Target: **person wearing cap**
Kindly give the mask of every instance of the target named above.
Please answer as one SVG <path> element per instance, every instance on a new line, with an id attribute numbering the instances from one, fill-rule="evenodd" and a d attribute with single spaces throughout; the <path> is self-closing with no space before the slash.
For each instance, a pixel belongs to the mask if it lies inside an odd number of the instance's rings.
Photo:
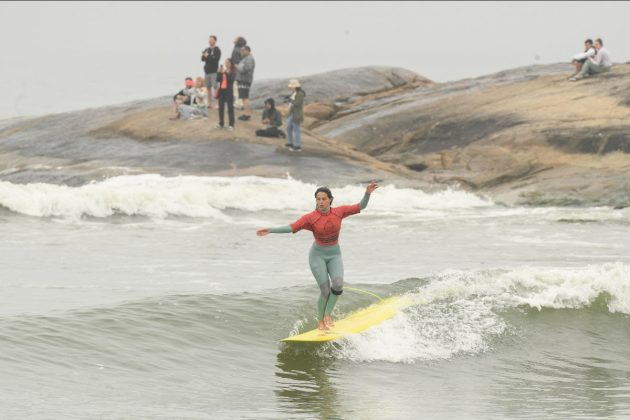
<path id="1" fill-rule="evenodd" d="M 262 122 L 265 126 L 265 129 L 260 129 L 256 131 L 256 136 L 263 137 L 271 137 L 273 138 L 284 137 L 284 133 L 278 128 L 282 126 L 282 120 L 280 112 L 275 108 L 275 102 L 273 98 L 269 98 L 264 101 L 265 108 L 262 115 Z"/>
<path id="2" fill-rule="evenodd" d="M 303 110 L 305 95 L 300 83 L 297 79 L 292 79 L 288 85 L 291 93 L 288 99 L 289 103 L 289 107 L 287 123 L 287 130 L 288 142 L 285 146 L 289 148 L 292 151 L 296 151 L 298 152 L 302 150 L 301 125 L 304 119 Z"/>

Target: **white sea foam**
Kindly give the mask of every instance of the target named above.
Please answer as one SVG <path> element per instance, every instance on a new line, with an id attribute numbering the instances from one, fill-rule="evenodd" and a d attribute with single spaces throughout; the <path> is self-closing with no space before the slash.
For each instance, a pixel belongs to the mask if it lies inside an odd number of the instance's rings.
<path id="1" fill-rule="evenodd" d="M 630 314 L 630 265 L 619 263 L 608 263 L 601 265 L 593 265 L 580 269 L 555 269 L 535 267 L 520 268 L 515 270 L 451 271 L 443 274 L 409 294 L 418 304 L 398 314 L 392 319 L 359 335 L 352 336 L 345 340 L 337 351 L 337 356 L 355 361 L 381 361 L 412 363 L 419 360 L 435 360 L 449 358 L 459 354 L 478 353 L 491 347 L 494 338 L 505 333 L 509 328 L 501 315 L 502 311 L 517 308 L 529 308 L 578 309 L 591 306 L 599 296 L 606 296 L 606 304 L 609 312 Z"/>
<path id="2" fill-rule="evenodd" d="M 116 214 L 139 215 L 157 218 L 172 216 L 182 216 L 231 220 L 225 211 L 232 209 L 254 212 L 264 210 L 293 211 L 309 211 L 313 205 L 313 192 L 317 186 L 292 179 L 273 179 L 257 177 L 200 177 L 192 176 L 164 177 L 160 175 L 137 175 L 116 177 L 78 187 L 42 183 L 24 184 L 0 182 L 0 205 L 12 211 L 30 216 L 47 217 L 78 218 L 83 216 L 108 217 Z M 447 190 L 430 194 L 419 190 L 384 186 L 373 200 L 375 205 L 370 208 L 372 214 L 383 214 L 452 209 L 461 209 L 493 206 L 492 202 L 463 191 Z M 358 202 L 363 194 L 365 186 L 352 185 L 334 189 L 335 204 L 349 204 Z"/>

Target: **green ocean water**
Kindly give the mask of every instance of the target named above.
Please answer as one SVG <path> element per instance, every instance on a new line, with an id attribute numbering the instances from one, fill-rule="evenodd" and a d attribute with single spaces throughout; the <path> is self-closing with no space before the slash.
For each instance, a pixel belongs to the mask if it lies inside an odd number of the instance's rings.
<path id="1" fill-rule="evenodd" d="M 236 179 L 232 180 L 183 179 L 194 200 L 179 195 L 179 208 L 164 179 L 119 180 L 120 184 L 88 190 L 59 190 L 46 186 L 22 194 L 20 202 L 1 201 L 0 217 L 0 361 L 0 418 L 295 419 L 540 418 L 628 418 L 630 414 L 630 241 L 627 234 L 630 212 L 608 208 L 506 208 L 464 192 L 428 193 L 386 186 L 377 192 L 366 211 L 345 221 L 341 239 L 348 286 L 368 290 L 381 296 L 406 295 L 416 303 L 379 326 L 334 344 L 280 344 L 280 338 L 312 328 L 318 290 L 308 270 L 307 253 L 312 239 L 307 232 L 256 238 L 255 228 L 289 223 L 311 207 L 310 196 L 263 205 L 246 191 L 267 191 L 281 197 L 298 197 L 312 186 L 291 180 Z M 347 289 L 334 314 L 339 318 L 372 303 L 374 298 Z M 361 186 L 337 188 L 340 204 L 361 198 Z M 63 193 L 62 207 L 53 200 Z"/>

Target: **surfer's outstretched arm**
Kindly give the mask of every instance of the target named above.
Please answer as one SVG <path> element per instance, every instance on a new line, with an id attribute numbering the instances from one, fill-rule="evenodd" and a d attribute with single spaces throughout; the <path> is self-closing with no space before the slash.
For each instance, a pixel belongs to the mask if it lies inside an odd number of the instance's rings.
<path id="1" fill-rule="evenodd" d="M 260 229 L 255 233 L 259 236 L 264 236 L 270 233 L 293 233 L 293 231 L 290 225 L 285 225 L 287 226 L 283 226 L 271 228 L 266 228 Z"/>
<path id="2" fill-rule="evenodd" d="M 380 186 L 375 182 L 371 182 L 367 187 L 364 195 L 362 199 L 359 204 L 360 205 L 360 209 L 363 210 L 367 207 L 371 193 Z"/>
<path id="3" fill-rule="evenodd" d="M 271 228 L 269 228 L 269 233 L 278 233 L 276 234 L 285 233 L 293 233 L 293 231 L 290 225 L 286 225 L 284 226 L 277 227 Z"/>

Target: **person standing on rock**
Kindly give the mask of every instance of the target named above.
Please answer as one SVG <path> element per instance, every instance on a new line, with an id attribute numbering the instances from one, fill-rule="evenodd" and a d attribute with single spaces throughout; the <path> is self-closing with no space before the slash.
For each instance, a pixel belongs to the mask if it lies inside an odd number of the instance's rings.
<path id="1" fill-rule="evenodd" d="M 306 95 L 302 88 L 299 81 L 295 79 L 290 81 L 288 86 L 291 91 L 289 98 L 289 106 L 287 124 L 287 130 L 288 142 L 285 146 L 289 148 L 292 151 L 300 152 L 302 149 L 301 126 L 304 119 L 303 111 L 304 101 Z"/>
<path id="2" fill-rule="evenodd" d="M 589 38 L 584 43 L 585 48 L 583 53 L 578 54 L 573 57 L 572 63 L 575 67 L 575 73 L 571 77 L 575 76 L 580 73 L 582 67 L 586 60 L 596 55 L 596 51 L 593 45 L 593 41 Z"/>
<path id="3" fill-rule="evenodd" d="M 238 84 L 238 93 L 239 97 L 243 102 L 243 115 L 239 116 L 239 120 L 246 121 L 251 120 L 251 104 L 249 99 L 250 91 L 253 82 L 255 66 L 255 62 L 254 58 L 251 54 L 251 48 L 246 45 L 241 48 L 241 60 L 237 67 L 236 80 Z"/>
<path id="4" fill-rule="evenodd" d="M 219 123 L 216 127 L 219 128 L 224 128 L 224 114 L 226 105 L 227 105 L 229 124 L 228 129 L 233 130 L 235 125 L 234 106 L 234 87 L 235 69 L 231 59 L 229 58 L 225 60 L 225 66 L 221 66 L 217 75 L 218 91 L 218 101 Z"/>
<path id="5" fill-rule="evenodd" d="M 241 36 L 239 36 L 234 39 L 233 44 L 234 42 L 234 47 L 231 54 L 231 58 L 232 62 L 235 67 L 239 64 L 242 58 L 241 55 L 241 48 L 248 44 L 245 38 Z M 235 83 L 234 89 L 235 105 L 236 108 L 242 109 L 242 100 L 239 99 L 238 94 L 238 88 L 236 80 Z"/>
<path id="6" fill-rule="evenodd" d="M 593 57 L 588 58 L 582 66 L 580 73 L 570 79 L 572 82 L 587 77 L 592 74 L 597 74 L 607 72 L 612 68 L 612 62 L 609 55 L 608 50 L 604 48 L 602 38 L 595 39 L 595 49 L 597 50 L 597 54 Z"/>
<path id="7" fill-rule="evenodd" d="M 221 49 L 216 44 L 218 38 L 214 35 L 209 36 L 209 37 L 209 47 L 205 49 L 202 53 L 201 61 L 204 61 L 205 83 L 209 97 L 208 108 L 212 109 L 212 99 L 217 87 L 217 73 L 221 55 Z"/>

